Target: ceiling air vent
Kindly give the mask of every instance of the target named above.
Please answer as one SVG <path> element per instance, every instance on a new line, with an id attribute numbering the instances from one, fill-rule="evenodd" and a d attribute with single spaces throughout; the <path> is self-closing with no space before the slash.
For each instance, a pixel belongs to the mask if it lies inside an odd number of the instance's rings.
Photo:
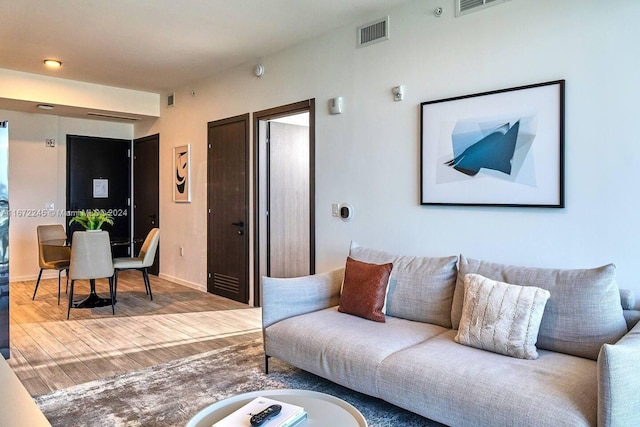
<path id="1" fill-rule="evenodd" d="M 125 121 L 139 121 L 140 119 L 141 118 L 123 116 L 111 114 L 107 114 L 98 112 L 87 112 L 87 116 L 100 118 L 107 119 Z"/>
<path id="2" fill-rule="evenodd" d="M 367 46 L 379 42 L 384 41 L 389 39 L 389 16 L 382 18 L 358 27 L 357 30 L 357 46 L 358 48 Z"/>
<path id="3" fill-rule="evenodd" d="M 455 0 L 455 11 L 456 16 L 461 16 L 473 12 L 481 10 L 488 7 L 503 3 L 510 0 Z"/>

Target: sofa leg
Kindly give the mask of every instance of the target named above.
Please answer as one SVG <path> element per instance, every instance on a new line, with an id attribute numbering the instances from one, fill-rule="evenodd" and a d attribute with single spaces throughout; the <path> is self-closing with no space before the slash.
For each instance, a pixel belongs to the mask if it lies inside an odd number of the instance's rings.
<path id="1" fill-rule="evenodd" d="M 265 354 L 265 374 L 268 375 L 269 373 L 269 358 L 271 357 Z"/>

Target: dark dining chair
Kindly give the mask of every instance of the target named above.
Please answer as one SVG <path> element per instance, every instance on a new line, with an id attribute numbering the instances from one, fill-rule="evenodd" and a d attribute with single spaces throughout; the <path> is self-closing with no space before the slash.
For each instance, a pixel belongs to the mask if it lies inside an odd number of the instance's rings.
<path id="1" fill-rule="evenodd" d="M 153 228 L 148 234 L 137 257 L 120 257 L 112 259 L 115 271 L 115 292 L 117 295 L 118 273 L 121 270 L 136 269 L 142 272 L 146 293 L 152 301 L 153 299 L 148 273 L 148 268 L 153 265 L 157 250 L 159 241 L 159 228 Z"/>
<path id="2" fill-rule="evenodd" d="M 36 295 L 40 282 L 43 270 L 58 270 L 58 305 L 60 304 L 61 284 L 61 272 L 66 269 L 67 275 L 67 284 L 69 279 L 69 270 L 71 253 L 71 249 L 65 245 L 67 236 L 63 226 L 59 224 L 54 224 L 50 225 L 41 225 L 37 226 L 38 253 L 38 259 L 40 268 L 33 295 L 32 300 L 35 300 Z"/>

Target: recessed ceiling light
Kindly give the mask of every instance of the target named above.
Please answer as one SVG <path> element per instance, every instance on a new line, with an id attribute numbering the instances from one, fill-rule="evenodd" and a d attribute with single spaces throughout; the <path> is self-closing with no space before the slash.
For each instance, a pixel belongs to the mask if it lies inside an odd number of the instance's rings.
<path id="1" fill-rule="evenodd" d="M 55 107 L 54 106 L 47 104 L 38 104 L 37 107 L 44 110 L 51 110 Z"/>
<path id="2" fill-rule="evenodd" d="M 52 68 L 60 68 L 62 65 L 61 61 L 53 59 L 45 59 L 44 62 L 45 65 Z"/>

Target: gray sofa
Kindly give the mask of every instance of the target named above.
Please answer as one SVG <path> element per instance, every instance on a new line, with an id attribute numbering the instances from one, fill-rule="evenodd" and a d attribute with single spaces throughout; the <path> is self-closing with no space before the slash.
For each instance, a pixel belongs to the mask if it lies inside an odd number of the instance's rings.
<path id="1" fill-rule="evenodd" d="M 385 303 L 385 322 L 376 322 L 339 311 L 344 268 L 305 277 L 282 279 L 264 277 L 262 282 L 264 348 L 267 373 L 269 357 L 273 357 L 352 389 L 384 400 L 430 419 L 452 426 L 640 426 L 640 323 L 640 311 L 632 292 L 619 290 L 615 280 L 615 267 L 611 265 L 593 269 L 567 270 L 518 267 L 475 260 L 463 256 L 437 258 L 402 256 L 352 245 L 349 257 L 370 264 L 393 263 Z M 537 359 L 521 359 L 456 342 L 457 329 L 465 309 L 465 277 L 476 274 L 510 284 L 539 287 L 549 291 L 537 338 Z"/>

